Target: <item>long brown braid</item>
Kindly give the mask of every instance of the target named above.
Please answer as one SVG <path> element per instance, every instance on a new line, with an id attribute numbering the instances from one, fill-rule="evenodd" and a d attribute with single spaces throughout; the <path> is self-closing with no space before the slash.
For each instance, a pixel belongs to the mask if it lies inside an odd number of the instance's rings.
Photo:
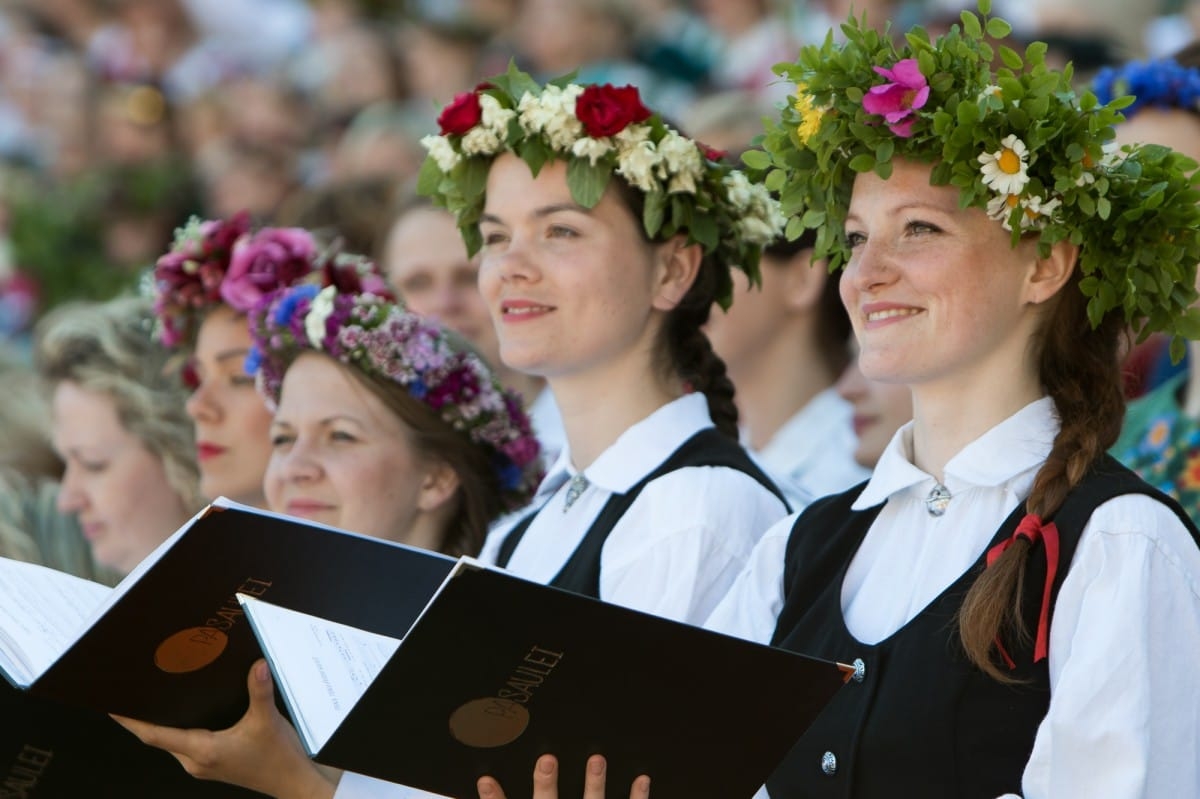
<path id="1" fill-rule="evenodd" d="M 1087 319 L 1086 298 L 1078 288 L 1079 273 L 1061 290 L 1055 306 L 1044 321 L 1036 354 L 1041 384 L 1055 403 L 1062 427 L 1054 440 L 1052 450 L 1036 476 L 1026 504 L 1027 512 L 1048 520 L 1058 510 L 1071 490 L 1083 479 L 1093 465 L 1118 438 L 1125 410 L 1120 360 L 1125 329 L 1119 314 L 1109 313 L 1094 330 Z M 1016 681 L 995 661 L 997 639 L 1027 642 L 1030 637 L 1022 612 L 1023 580 L 1031 544 L 1026 538 L 1019 538 L 972 583 L 958 614 L 960 638 L 968 658 L 985 673 L 1002 682 Z"/>

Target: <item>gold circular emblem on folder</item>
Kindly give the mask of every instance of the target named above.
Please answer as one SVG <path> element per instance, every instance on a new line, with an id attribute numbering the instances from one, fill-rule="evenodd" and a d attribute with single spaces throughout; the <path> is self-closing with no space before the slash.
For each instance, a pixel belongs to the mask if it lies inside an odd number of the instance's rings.
<path id="1" fill-rule="evenodd" d="M 492 748 L 505 745 L 517 739 L 525 731 L 530 719 L 529 713 L 525 706 L 513 701 L 496 697 L 488 697 L 467 702 L 452 713 L 449 720 L 450 733 L 457 740 L 465 745 L 477 748 Z"/>
<path id="2" fill-rule="evenodd" d="M 202 626 L 183 630 L 172 635 L 163 641 L 156 650 L 154 658 L 155 664 L 162 671 L 174 674 L 196 671 L 212 663 L 222 654 L 228 643 L 228 636 L 222 631 L 212 627 Z"/>

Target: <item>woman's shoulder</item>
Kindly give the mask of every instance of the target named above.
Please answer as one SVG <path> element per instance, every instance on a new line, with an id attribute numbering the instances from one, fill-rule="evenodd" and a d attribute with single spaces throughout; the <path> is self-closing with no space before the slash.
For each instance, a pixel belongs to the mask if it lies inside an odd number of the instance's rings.
<path id="1" fill-rule="evenodd" d="M 779 496 L 750 474 L 727 466 L 687 466 L 657 477 L 646 485 L 630 510 L 631 514 L 657 530 L 710 529 L 733 537 L 740 531 L 755 542 L 767 528 L 787 515 L 789 510 Z"/>
<path id="2" fill-rule="evenodd" d="M 1145 494 L 1121 494 L 1099 505 L 1092 513 L 1080 543 L 1080 549 L 1120 549 L 1140 552 L 1143 558 L 1149 560 L 1161 560 L 1183 571 L 1194 585 L 1200 586 L 1200 544 L 1193 529 L 1182 520 L 1176 510 L 1157 497 Z"/>

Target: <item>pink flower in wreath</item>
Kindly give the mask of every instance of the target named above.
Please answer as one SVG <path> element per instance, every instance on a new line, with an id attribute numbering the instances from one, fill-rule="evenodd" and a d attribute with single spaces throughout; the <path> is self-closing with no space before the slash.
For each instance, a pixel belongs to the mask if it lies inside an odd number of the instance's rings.
<path id="1" fill-rule="evenodd" d="M 874 71 L 891 82 L 870 87 L 863 99 L 863 108 L 869 113 L 883 116 L 893 134 L 903 138 L 911 137 L 915 111 L 923 107 L 928 99 L 930 91 L 927 80 L 920 70 L 916 58 L 899 60 L 892 69 L 873 67 Z"/>
<path id="2" fill-rule="evenodd" d="M 289 286 L 315 268 L 316 247 L 311 234 L 301 228 L 264 228 L 256 233 L 239 239 L 233 247 L 228 270 L 220 286 L 220 297 L 235 310 L 246 312 L 254 308 L 264 296 L 278 289 Z"/>

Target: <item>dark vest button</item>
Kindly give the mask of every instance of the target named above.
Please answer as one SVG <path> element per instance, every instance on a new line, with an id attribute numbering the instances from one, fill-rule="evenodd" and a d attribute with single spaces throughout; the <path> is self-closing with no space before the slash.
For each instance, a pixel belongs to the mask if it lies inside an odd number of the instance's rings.
<path id="1" fill-rule="evenodd" d="M 866 665 L 862 658 L 855 658 L 851 665 L 855 668 L 852 677 L 855 682 L 861 683 L 864 681 L 866 674 Z"/>

